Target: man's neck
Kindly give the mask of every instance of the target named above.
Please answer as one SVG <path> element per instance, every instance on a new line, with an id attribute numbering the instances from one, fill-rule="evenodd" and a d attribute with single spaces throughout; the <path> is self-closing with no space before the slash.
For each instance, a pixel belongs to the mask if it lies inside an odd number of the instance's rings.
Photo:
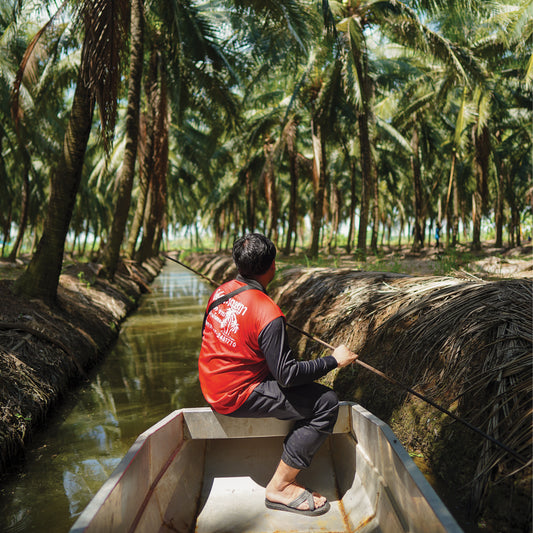
<path id="1" fill-rule="evenodd" d="M 238 282 L 239 281 L 245 283 L 266 293 L 266 286 L 262 284 L 260 280 L 255 278 L 250 278 L 243 276 L 239 273 L 236 278 Z"/>

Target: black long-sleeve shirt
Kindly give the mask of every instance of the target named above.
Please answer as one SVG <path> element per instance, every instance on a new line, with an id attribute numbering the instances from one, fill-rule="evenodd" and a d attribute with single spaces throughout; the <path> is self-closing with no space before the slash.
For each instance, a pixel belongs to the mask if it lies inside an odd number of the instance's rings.
<path id="1" fill-rule="evenodd" d="M 271 374 L 282 387 L 291 387 L 300 385 L 311 382 L 327 374 L 328 372 L 337 367 L 337 360 L 331 355 L 326 356 L 318 359 L 303 361 L 296 360 L 288 343 L 287 339 L 285 319 L 282 317 L 278 317 L 263 328 L 258 339 L 260 347 L 264 355 Z"/>
<path id="2" fill-rule="evenodd" d="M 278 317 L 263 328 L 258 337 L 259 346 L 264 355 L 271 374 L 282 387 L 292 387 L 311 382 L 325 375 L 337 366 L 337 361 L 332 355 L 326 356 L 319 359 L 306 361 L 297 361 L 294 356 L 287 340 L 285 317 Z M 260 283 L 255 280 L 238 275 L 236 279 L 247 284 L 256 289 L 266 293 L 266 291 Z"/>

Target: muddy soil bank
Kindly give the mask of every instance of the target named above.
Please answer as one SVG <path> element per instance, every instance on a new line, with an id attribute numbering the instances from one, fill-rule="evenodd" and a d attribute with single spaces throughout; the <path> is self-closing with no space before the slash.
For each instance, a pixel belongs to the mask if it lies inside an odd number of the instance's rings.
<path id="1" fill-rule="evenodd" d="M 10 288 L 24 266 L 1 263 L 0 296 L 0 474 L 24 452 L 24 447 L 31 435 L 45 420 L 47 415 L 69 389 L 84 380 L 88 371 L 104 356 L 118 336 L 121 322 L 136 308 L 141 295 L 149 290 L 149 284 L 158 274 L 163 264 L 162 259 L 154 259 L 140 265 L 135 263 L 123 263 L 112 283 L 98 276 L 100 266 L 94 263 L 72 263 L 65 265 L 60 280 L 56 305 L 49 306 L 40 301 L 15 296 Z"/>
<path id="2" fill-rule="evenodd" d="M 268 290 L 286 314 L 287 321 L 333 345 L 344 343 L 359 354 L 362 360 L 464 419 L 518 453 L 529 464 L 525 467 L 520 461 L 460 423 L 359 365 L 330 374 L 329 383 L 343 400 L 356 401 L 388 423 L 465 530 L 506 533 L 531 531 L 531 424 L 533 320 L 533 282 L 530 277 L 484 281 L 477 277 L 414 276 L 388 272 L 365 272 L 350 268 L 310 268 L 286 266 L 280 260 L 276 278 Z M 194 254 L 182 260 L 219 283 L 235 276 L 235 270 L 230 255 Z M 320 357 L 325 349 L 288 327 L 291 344 L 302 358 Z"/>

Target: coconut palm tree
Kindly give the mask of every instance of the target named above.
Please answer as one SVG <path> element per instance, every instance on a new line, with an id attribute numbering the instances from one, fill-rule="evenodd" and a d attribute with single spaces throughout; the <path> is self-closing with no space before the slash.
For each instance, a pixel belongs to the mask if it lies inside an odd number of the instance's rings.
<path id="1" fill-rule="evenodd" d="M 128 90 L 128 103 L 126 117 L 125 148 L 123 165 L 117 181 L 117 193 L 115 203 L 115 208 L 108 240 L 102 259 L 104 270 L 109 278 L 113 278 L 118 264 L 120 250 L 125 232 L 130 207 L 136 160 L 137 155 L 142 76 L 144 45 L 144 0 L 132 0 L 130 14 L 130 56 Z"/>
<path id="2" fill-rule="evenodd" d="M 81 7 L 81 15 L 84 27 L 84 36 L 77 82 L 62 150 L 57 164 L 51 173 L 50 199 L 43 233 L 36 251 L 24 273 L 16 281 L 14 289 L 17 293 L 50 301 L 55 301 L 62 264 L 65 242 L 82 174 L 84 158 L 92 123 L 95 104 L 98 101 L 103 132 L 109 142 L 109 132 L 113 131 L 118 80 L 118 52 L 121 48 L 121 40 L 123 35 L 124 11 L 127 2 L 110 3 L 93 0 L 87 0 Z"/>
<path id="3" fill-rule="evenodd" d="M 38 81 L 35 73 L 17 81 L 18 66 L 23 57 L 25 49 L 35 31 L 35 25 L 22 5 L 18 3 L 4 2 L 0 7 L 0 136 L 0 174 L 1 178 L 0 221 L 5 234 L 2 249 L 10 238 L 11 222 L 15 220 L 18 226 L 18 231 L 8 259 L 14 261 L 19 251 L 27 224 L 30 210 L 32 177 L 36 176 L 30 152 L 39 142 L 39 136 L 35 127 L 35 121 L 40 121 L 35 109 L 40 102 L 36 97 Z M 11 95 L 13 83 L 17 83 L 26 98 L 25 105 L 20 107 L 13 121 L 11 110 Z M 25 126 L 32 121 L 32 127 L 28 128 Z"/>
<path id="4" fill-rule="evenodd" d="M 17 66 L 23 54 L 26 42 L 22 38 L 22 32 L 17 32 L 14 17 L 20 13 L 15 3 L 4 2 L 0 6 L 0 150 L 0 222 L 4 235 L 2 247 L 2 256 L 6 244 L 10 239 L 11 221 L 16 214 L 13 209 L 19 203 L 14 201 L 16 190 L 23 188 L 13 180 L 19 172 L 10 172 L 12 156 L 17 153 L 17 136 L 11 120 L 10 103 L 11 84 L 16 75 Z M 18 159 L 13 157 L 13 163 Z"/>
<path id="5" fill-rule="evenodd" d="M 99 0 L 86 0 L 79 6 L 85 34 L 82 48 L 80 68 L 62 153 L 57 165 L 51 174 L 51 191 L 48 212 L 42 237 L 38 247 L 27 269 L 15 284 L 15 291 L 31 296 L 37 296 L 47 300 L 55 300 L 63 256 L 64 246 L 81 177 L 85 151 L 92 124 L 94 105 L 98 102 L 104 139 L 108 144 L 113 129 L 117 96 L 119 55 L 122 37 L 126 34 L 125 25 L 127 18 L 125 14 L 130 2 L 123 1 L 110 3 Z M 190 16 L 193 6 L 188 2 L 162 2 L 157 7 L 168 15 L 161 18 L 170 26 L 172 36 L 184 36 L 176 30 L 187 28 L 194 31 L 204 24 Z M 209 52 L 212 48 L 207 39 L 201 38 L 195 50 L 196 55 L 190 58 L 191 65 L 206 58 L 213 60 L 212 65 L 217 67 L 223 63 L 222 57 L 215 58 Z M 182 41 L 177 37 L 169 48 L 175 57 L 180 58 Z M 180 82 L 177 102 L 187 93 L 185 84 Z M 283 6 L 273 7 L 277 13 L 277 18 L 287 16 Z M 199 93 L 196 102 L 204 102 Z M 208 75 L 208 69 L 203 68 L 203 73 Z M 247 6 L 247 2 L 238 4 Z"/>
<path id="6" fill-rule="evenodd" d="M 38 23 L 42 12 L 33 5 L 17 2 L 12 5 L 8 16 L 7 11 L 0 18 L 8 23 L 0 40 L 2 63 L 0 78 L 2 108 L 2 168 L 7 171 L 4 184 L 9 188 L 3 198 L 13 204 L 13 208 L 1 209 L 16 223 L 17 235 L 9 257 L 14 260 L 19 251 L 29 226 L 35 236 L 41 229 L 35 226 L 41 217 L 41 207 L 45 202 L 46 177 L 55 158 L 53 154 L 64 135 L 64 126 L 57 117 L 66 113 L 64 97 L 66 88 L 70 87 L 75 73 L 73 68 L 72 39 L 65 30 L 67 26 L 54 18 L 39 31 Z M 9 3 L 3 3 L 1 8 L 7 10 Z M 40 68 L 41 63 L 46 65 L 45 69 Z"/>
<path id="7" fill-rule="evenodd" d="M 151 111 L 150 115 L 151 119 L 147 124 L 150 131 L 148 135 L 151 137 L 149 152 L 143 166 L 143 174 L 148 177 L 143 211 L 143 236 L 135 258 L 140 262 L 157 255 L 159 247 L 159 233 L 164 219 L 166 198 L 166 185 L 168 165 L 168 132 L 169 128 L 168 105 L 166 82 L 162 54 L 154 50 L 153 55 L 156 59 L 156 68 L 153 72 L 156 78 L 151 78 L 151 96 L 150 101 Z"/>
<path id="8" fill-rule="evenodd" d="M 533 51 L 531 47 L 533 6 L 530 1 L 521 0 L 517 2 L 497 2 L 488 15 L 487 23 L 480 26 L 479 37 L 473 45 L 474 51 L 487 63 L 487 69 L 493 74 L 486 84 L 477 86 L 474 95 L 474 100 L 477 104 L 477 118 L 472 134 L 475 151 L 476 189 L 474 197 L 475 216 L 474 222 L 473 249 L 480 249 L 480 221 L 481 209 L 486 210 L 491 157 L 498 161 L 497 167 L 502 170 L 500 153 L 496 153 L 495 146 L 502 142 L 502 120 L 507 123 L 511 116 L 520 117 L 530 109 L 530 91 L 533 78 Z M 502 236 L 504 183 L 500 182 L 497 188 L 497 204 L 496 213 L 497 235 L 496 241 L 501 246 Z M 516 206 L 515 198 L 525 197 L 524 188 L 513 186 L 507 192 L 511 205 Z M 517 226 L 518 245 L 520 237 L 518 209 L 512 209 L 511 226 Z M 518 151 L 513 151 L 512 157 L 524 153 L 518 146 Z M 501 177 L 505 172 L 497 171 Z"/>
<path id="9" fill-rule="evenodd" d="M 377 228 L 379 224 L 378 201 L 378 187 L 375 163 L 372 151 L 374 124 L 373 102 L 375 90 L 371 75 L 368 38 L 372 30 L 377 28 L 393 42 L 398 42 L 417 50 L 428 52 L 450 67 L 458 78 L 466 78 L 466 69 L 475 70 L 476 66 L 468 52 L 455 45 L 423 24 L 413 9 L 405 2 L 395 0 L 382 2 L 351 0 L 336 2 L 323 0 L 324 11 L 330 15 L 329 24 L 335 23 L 336 30 L 340 33 L 340 42 L 349 52 L 348 56 L 356 84 L 355 89 L 358 105 L 358 119 L 362 183 L 360 222 L 357 248 L 363 255 L 366 250 L 366 235 L 370 212 L 370 197 L 373 196 L 373 231 L 371 245 L 374 249 L 377 245 Z"/>
<path id="10" fill-rule="evenodd" d="M 139 168 L 137 203 L 130 229 L 126 250 L 126 254 L 130 259 L 134 258 L 136 245 L 143 223 L 153 166 L 154 143 L 156 116 L 158 108 L 157 104 L 158 100 L 161 55 L 157 51 L 152 43 L 149 63 L 145 80 L 146 109 L 140 117 L 140 136 L 138 140 L 141 154 Z"/>
<path id="11" fill-rule="evenodd" d="M 219 135 L 220 145 L 213 159 L 214 165 L 208 174 L 212 189 L 205 201 L 217 201 L 217 208 L 205 215 L 216 228 L 215 233 L 222 232 L 226 235 L 246 230 L 255 231 L 263 220 L 262 229 L 276 241 L 280 222 L 280 187 L 284 187 L 288 172 L 284 166 L 284 155 L 287 149 L 292 159 L 293 199 L 290 218 L 293 223 L 296 206 L 296 190 L 294 186 L 301 156 L 291 139 L 301 136 L 294 129 L 293 117 L 301 113 L 301 102 L 298 96 L 299 81 L 306 76 L 302 71 L 308 56 L 308 48 L 312 43 L 311 32 L 318 27 L 316 16 L 294 9 L 296 2 L 287 12 L 280 11 L 280 3 L 263 9 L 262 5 L 255 5 L 253 10 L 239 3 L 239 18 L 235 26 L 235 35 L 228 44 L 235 47 L 240 59 L 236 71 L 242 85 L 236 92 L 240 97 L 240 128 L 236 131 L 226 128 L 223 134 Z M 294 16 L 294 24 L 286 25 L 286 15 Z M 306 126 L 300 125 L 300 132 Z"/>
<path id="12" fill-rule="evenodd" d="M 412 190 L 414 223 L 412 251 L 417 252 L 423 248 L 425 239 L 425 225 L 430 205 L 437 202 L 431 196 L 438 188 L 440 175 L 438 157 L 440 139 L 433 115 L 439 108 L 440 93 L 439 84 L 433 73 L 433 63 L 422 56 L 413 56 L 409 53 L 409 65 L 404 69 L 396 68 L 394 72 L 395 81 L 392 85 L 398 87 L 397 81 L 401 80 L 400 89 L 392 91 L 386 98 L 395 101 L 385 116 L 377 118 L 377 129 L 381 139 L 389 139 L 395 146 L 396 165 L 410 170 L 409 175 Z M 393 170 L 387 161 L 384 165 L 389 169 L 386 175 Z M 404 164 L 400 163 L 398 158 L 404 158 Z"/>
<path id="13" fill-rule="evenodd" d="M 315 200 L 312 215 L 312 229 L 311 244 L 309 253 L 311 257 L 318 257 L 320 235 L 325 208 L 326 194 L 329 188 L 329 180 L 327 154 L 327 140 L 332 133 L 335 121 L 334 117 L 336 111 L 335 106 L 338 102 L 337 92 L 340 91 L 340 84 L 342 63 L 338 60 L 333 62 L 329 68 L 325 69 L 318 76 L 311 78 L 308 103 L 311 119 L 311 132 L 313 152 L 313 181 L 315 193 Z"/>
<path id="14" fill-rule="evenodd" d="M 162 176 L 158 184 L 150 184 L 153 168 L 166 174 L 170 130 L 168 114 L 172 112 L 172 129 L 177 132 L 190 118 L 192 108 L 196 122 L 206 127 L 225 119 L 230 128 L 238 111 L 230 88 L 236 81 L 233 71 L 237 60 L 225 47 L 218 34 L 209 10 L 192 2 L 160 2 L 152 5 L 151 18 L 151 65 L 148 69 L 145 84 L 148 103 L 148 110 L 144 124 L 144 151 L 142 155 L 143 165 L 140 172 L 140 195 L 128 242 L 127 255 L 133 258 L 135 246 L 143 219 L 148 224 L 143 231 L 143 242 L 138 257 L 156 253 L 156 247 L 149 243 L 155 230 L 151 225 L 157 220 L 157 225 L 161 225 L 164 210 L 160 202 L 153 204 L 155 190 L 163 191 L 167 189 Z M 163 23 L 167 29 L 165 33 L 155 29 Z M 153 208 L 157 213 L 144 212 Z M 214 107 L 221 116 L 213 113 Z M 223 12 L 221 16 L 226 24 Z"/>

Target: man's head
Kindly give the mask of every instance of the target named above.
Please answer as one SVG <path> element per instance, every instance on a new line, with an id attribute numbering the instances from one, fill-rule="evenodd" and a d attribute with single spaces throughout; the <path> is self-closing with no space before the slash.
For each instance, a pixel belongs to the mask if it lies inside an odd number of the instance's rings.
<path id="1" fill-rule="evenodd" d="M 245 235 L 234 242 L 232 255 L 236 266 L 240 274 L 245 277 L 252 278 L 266 273 L 271 266 L 276 256 L 276 250 L 275 246 L 268 238 L 261 234 L 257 233 L 253 233 Z"/>

